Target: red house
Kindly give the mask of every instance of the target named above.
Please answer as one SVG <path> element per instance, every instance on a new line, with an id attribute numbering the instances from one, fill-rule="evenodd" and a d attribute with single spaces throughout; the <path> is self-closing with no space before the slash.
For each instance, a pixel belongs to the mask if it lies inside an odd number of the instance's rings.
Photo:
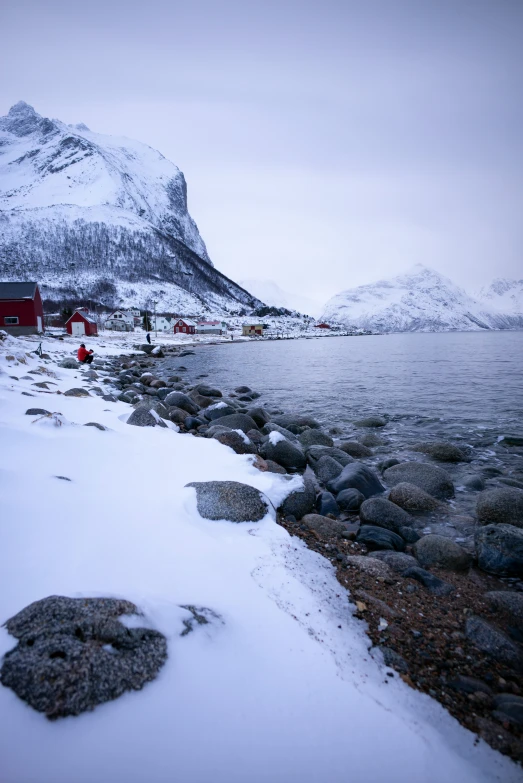
<path id="1" fill-rule="evenodd" d="M 329 324 L 325 323 L 315 324 L 315 328 L 328 329 L 330 329 L 331 328 Z"/>
<path id="2" fill-rule="evenodd" d="M 174 333 L 195 334 L 197 324 L 193 321 L 189 319 L 180 319 L 175 322 L 174 327 Z"/>
<path id="3" fill-rule="evenodd" d="M 0 328 L 13 335 L 22 335 L 44 333 L 44 318 L 42 300 L 37 282 L 0 282 Z"/>
<path id="4" fill-rule="evenodd" d="M 87 308 L 78 308 L 67 321 L 65 326 L 67 331 L 70 335 L 79 337 L 88 336 L 95 336 L 98 334 L 96 321 L 88 314 Z"/>

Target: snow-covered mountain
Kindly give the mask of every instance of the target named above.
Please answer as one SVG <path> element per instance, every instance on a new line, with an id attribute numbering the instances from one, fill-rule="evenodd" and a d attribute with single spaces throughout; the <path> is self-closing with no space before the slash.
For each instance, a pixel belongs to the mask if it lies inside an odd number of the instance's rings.
<path id="1" fill-rule="evenodd" d="M 249 279 L 238 281 L 241 286 L 252 293 L 268 305 L 281 308 L 281 307 L 316 317 L 321 310 L 321 303 L 300 295 L 288 292 L 279 287 L 274 281 L 270 280 Z"/>
<path id="2" fill-rule="evenodd" d="M 155 298 L 159 308 L 172 311 L 199 312 L 205 309 L 227 311 L 258 306 L 260 302 L 213 267 L 197 227 L 187 210 L 187 189 L 183 174 L 176 166 L 150 147 L 135 141 L 93 133 L 83 124 L 72 126 L 40 116 L 30 105 L 20 102 L 11 108 L 7 116 L 0 118 L 0 279 L 34 279 L 41 282 L 45 297 L 56 300 L 86 298 L 111 305 L 142 305 Z"/>
<path id="3" fill-rule="evenodd" d="M 512 280 L 504 278 L 497 278 L 492 281 L 490 285 L 479 290 L 477 294 L 477 299 L 486 309 L 491 310 L 507 319 L 513 328 L 523 328 L 523 279 L 517 280 Z"/>
<path id="4" fill-rule="evenodd" d="M 478 300 L 437 272 L 417 263 L 409 272 L 389 279 L 343 291 L 329 300 L 323 309 L 322 318 L 349 326 L 354 326 L 376 332 L 439 331 L 523 328 L 523 315 L 511 314 L 495 308 L 487 296 Z"/>

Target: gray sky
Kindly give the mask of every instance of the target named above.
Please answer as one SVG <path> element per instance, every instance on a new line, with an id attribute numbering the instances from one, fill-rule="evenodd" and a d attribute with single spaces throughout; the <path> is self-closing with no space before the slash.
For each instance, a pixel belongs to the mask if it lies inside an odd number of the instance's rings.
<path id="1" fill-rule="evenodd" d="M 523 0 L 376 0 L 305 2 L 177 0 L 122 1 L 4 0 L 0 10 L 1 50 L 0 115 L 20 99 L 32 104 L 39 113 L 69 122 L 84 122 L 94 131 L 133 137 L 160 150 L 186 173 L 190 206 L 215 265 L 232 278 L 274 279 L 281 287 L 322 301 L 342 289 L 400 272 L 417 262 L 427 263 L 472 290 L 495 276 L 522 277 L 523 133 Z"/>

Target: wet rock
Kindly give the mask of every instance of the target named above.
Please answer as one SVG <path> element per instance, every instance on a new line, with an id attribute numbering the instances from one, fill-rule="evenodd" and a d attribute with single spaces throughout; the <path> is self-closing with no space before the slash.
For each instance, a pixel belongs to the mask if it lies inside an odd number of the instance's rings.
<path id="1" fill-rule="evenodd" d="M 226 416 L 220 417 L 219 423 L 223 426 L 229 427 L 231 429 L 240 429 L 245 433 L 252 429 L 257 430 L 258 428 L 254 420 L 249 415 L 242 413 L 234 413 Z"/>
<path id="2" fill-rule="evenodd" d="M 377 467 L 379 471 L 383 474 L 385 470 L 392 466 L 400 464 L 400 460 L 396 458 L 388 458 L 377 463 Z"/>
<path id="3" fill-rule="evenodd" d="M 222 392 L 215 388 L 205 384 L 198 384 L 194 389 L 198 394 L 204 396 L 212 398 L 219 398 L 223 396 Z"/>
<path id="4" fill-rule="evenodd" d="M 413 521 L 412 517 L 404 510 L 390 501 L 382 497 L 373 497 L 364 501 L 360 509 L 360 519 L 362 523 L 374 525 L 391 530 L 399 534 L 402 527 L 408 527 L 412 525 Z"/>
<path id="5" fill-rule="evenodd" d="M 470 567 L 472 560 L 472 556 L 456 543 L 449 538 L 438 535 L 431 534 L 423 537 L 414 544 L 413 548 L 413 552 L 420 565 L 425 568 L 436 567 L 454 571 L 462 571 L 466 570 Z"/>
<path id="6" fill-rule="evenodd" d="M 200 418 L 188 415 L 184 421 L 184 426 L 186 430 L 195 430 L 205 424 L 204 420 Z"/>
<path id="7" fill-rule="evenodd" d="M 316 514 L 311 513 L 304 516 L 301 521 L 302 523 L 307 529 L 312 530 L 322 536 L 340 536 L 346 531 L 347 527 L 346 523 Z"/>
<path id="8" fill-rule="evenodd" d="M 25 415 L 36 416 L 46 415 L 50 415 L 50 412 L 45 409 L 41 408 L 31 408 L 26 410 Z"/>
<path id="9" fill-rule="evenodd" d="M 308 416 L 295 414 L 284 414 L 274 418 L 275 423 L 282 427 L 287 428 L 291 425 L 299 427 L 308 427 L 313 429 L 320 428 L 320 424 L 313 418 Z"/>
<path id="10" fill-rule="evenodd" d="M 345 489 L 357 489 L 367 498 L 385 491 L 374 471 L 363 464 L 359 462 L 353 462 L 344 467 L 340 475 L 328 484 L 328 490 L 333 492 L 336 495 Z"/>
<path id="11" fill-rule="evenodd" d="M 407 526 L 402 526 L 398 532 L 407 544 L 413 544 L 417 542 L 420 538 L 420 536 L 414 528 Z"/>
<path id="12" fill-rule="evenodd" d="M 261 455 L 266 459 L 273 460 L 287 469 L 294 470 L 304 469 L 306 466 L 306 459 L 302 450 L 281 435 L 282 439 L 273 444 L 269 439 L 259 447 Z"/>
<path id="13" fill-rule="evenodd" d="M 473 615 L 468 617 L 465 623 L 465 633 L 467 638 L 479 649 L 483 652 L 493 657 L 500 662 L 513 667 L 517 669 L 521 669 L 523 665 L 523 656 L 519 648 L 510 638 L 483 619 L 477 616 Z"/>
<path id="14" fill-rule="evenodd" d="M 227 520 L 233 522 L 255 522 L 261 520 L 267 513 L 269 507 L 267 501 L 258 490 L 248 485 L 233 481 L 211 481 L 209 482 L 191 482 L 185 486 L 196 488 L 198 513 L 204 518 L 211 520 Z"/>
<path id="15" fill-rule="evenodd" d="M 184 425 L 186 420 L 190 415 L 184 410 L 180 408 L 175 407 L 171 407 L 167 410 L 169 410 L 169 420 L 178 425 Z"/>
<path id="16" fill-rule="evenodd" d="M 481 524 L 488 524 L 501 523 L 513 525 L 519 527 L 523 527 L 523 490 L 511 487 L 488 490 L 482 492 L 478 498 L 476 508 L 476 513 Z"/>
<path id="17" fill-rule="evenodd" d="M 366 446 L 359 442 L 355 441 L 344 441 L 339 444 L 339 448 L 346 453 L 355 458 L 363 458 L 372 456 L 372 451 Z"/>
<path id="18" fill-rule="evenodd" d="M 59 596 L 51 596 L 31 604 L 6 622 L 7 631 L 18 640 L 18 645 L 6 653 L 0 673 L 0 681 L 36 710 L 44 713 L 51 719 L 73 715 L 94 709 L 98 704 L 115 699 L 128 690 L 138 690 L 156 677 L 167 658 L 167 641 L 161 633 L 144 627 L 127 628 L 119 620 L 120 615 L 140 615 L 136 606 L 128 601 L 109 598 L 70 598 Z"/>
<path id="19" fill-rule="evenodd" d="M 401 537 L 392 531 L 380 527 L 369 525 L 362 525 L 358 533 L 356 539 L 359 543 L 365 544 L 369 550 L 390 550 L 403 551 L 405 548 L 405 543 Z"/>
<path id="20" fill-rule="evenodd" d="M 354 568 L 376 578 L 380 577 L 389 578 L 393 578 L 393 573 L 386 563 L 377 559 L 359 555 L 352 556 L 347 556 L 345 560 L 346 567 Z"/>
<path id="21" fill-rule="evenodd" d="M 64 392 L 65 397 L 66 396 L 75 397 L 86 397 L 90 396 L 86 389 L 82 388 L 73 388 Z"/>
<path id="22" fill-rule="evenodd" d="M 503 722 L 507 721 L 519 726 L 523 726 L 523 697 L 508 693 L 498 695 L 494 699 L 494 716 Z"/>
<path id="23" fill-rule="evenodd" d="M 214 421 L 223 418 L 227 416 L 236 415 L 237 411 L 233 407 L 221 402 L 214 406 L 208 407 L 204 412 L 204 418 L 210 421 Z"/>
<path id="24" fill-rule="evenodd" d="M 278 432 L 291 442 L 299 444 L 297 436 L 289 430 L 273 422 L 266 422 L 261 429 L 262 434 L 266 436 L 270 435 L 271 432 Z M 300 446 L 301 449 L 301 443 Z"/>
<path id="25" fill-rule="evenodd" d="M 331 514 L 338 517 L 340 513 L 340 509 L 333 495 L 329 492 L 322 492 L 318 497 L 316 501 L 316 507 L 320 515 L 324 516 Z"/>
<path id="26" fill-rule="evenodd" d="M 316 495 L 314 485 L 311 479 L 306 474 L 303 478 L 303 487 L 290 493 L 280 506 L 279 511 L 285 516 L 293 515 L 298 520 L 310 513 L 314 510 Z"/>
<path id="27" fill-rule="evenodd" d="M 357 420 L 353 423 L 356 427 L 379 428 L 386 426 L 387 422 L 383 417 L 379 416 L 370 416 L 365 418 Z"/>
<path id="28" fill-rule="evenodd" d="M 170 409 L 162 403 L 162 402 L 155 398 L 146 398 L 134 404 L 133 406 L 135 410 L 142 409 L 153 410 L 162 418 L 168 420 L 170 417 Z"/>
<path id="29" fill-rule="evenodd" d="M 384 477 L 388 484 L 392 486 L 406 482 L 415 485 L 430 495 L 439 499 L 444 499 L 454 497 L 454 486 L 451 478 L 447 472 L 440 467 L 426 463 L 416 462 L 405 462 L 387 469 L 384 473 Z"/>
<path id="30" fill-rule="evenodd" d="M 512 623 L 521 630 L 523 627 L 523 593 L 510 591 L 490 591 L 483 596 L 493 611 L 505 613 L 509 616 Z"/>
<path id="31" fill-rule="evenodd" d="M 466 454 L 458 447 L 446 442 L 422 442 L 411 447 L 412 450 L 425 454 L 438 461 L 456 463 L 466 460 Z"/>
<path id="32" fill-rule="evenodd" d="M 254 406 L 247 409 L 247 414 L 254 420 L 258 427 L 262 427 L 269 422 L 270 418 L 269 414 L 263 407 L 259 406 Z"/>
<path id="33" fill-rule="evenodd" d="M 407 662 L 400 654 L 388 647 L 384 646 L 379 646 L 375 648 L 381 651 L 385 665 L 393 669 L 402 674 L 409 674 L 409 667 Z"/>
<path id="34" fill-rule="evenodd" d="M 440 579 L 429 572 L 419 567 L 412 567 L 403 572 L 402 576 L 405 578 L 412 578 L 421 583 L 432 595 L 441 596 L 446 596 L 455 591 L 455 589 L 452 585 Z"/>
<path id="35" fill-rule="evenodd" d="M 198 414 L 199 408 L 189 396 L 181 392 L 172 391 L 165 397 L 164 402 L 167 406 L 180 408 L 187 411 L 189 414 L 193 415 Z"/>
<path id="36" fill-rule="evenodd" d="M 440 503 L 430 495 L 415 485 L 407 482 L 401 482 L 393 487 L 389 495 L 390 501 L 409 512 L 426 512 L 439 509 Z"/>
<path id="37" fill-rule="evenodd" d="M 476 530 L 475 537 L 476 552 L 479 566 L 484 571 L 504 577 L 516 577 L 523 578 L 523 529 L 508 524 L 496 524 L 481 527 Z"/>
<path id="38" fill-rule="evenodd" d="M 315 445 L 330 447 L 333 447 L 334 443 L 331 437 L 318 429 L 307 429 L 297 437 L 305 451 L 306 450 Z"/>
<path id="39" fill-rule="evenodd" d="M 59 362 L 58 366 L 62 368 L 71 369 L 77 369 L 80 367 L 80 363 L 75 359 L 71 357 L 66 357 Z"/>
<path id="40" fill-rule="evenodd" d="M 342 465 L 330 456 L 323 456 L 313 465 L 313 469 L 320 483 L 325 485 L 330 481 L 336 478 L 340 474 L 343 469 Z"/>
<path id="41" fill-rule="evenodd" d="M 466 488 L 473 491 L 481 491 L 485 489 L 485 481 L 482 476 L 478 475 L 473 475 L 466 478 L 463 483 Z"/>
<path id="42" fill-rule="evenodd" d="M 382 560 L 395 572 L 399 574 L 402 574 L 410 568 L 415 568 L 419 567 L 418 561 L 410 555 L 400 552 L 387 550 L 371 552 L 368 556 Z"/>
<path id="43" fill-rule="evenodd" d="M 500 441 L 501 444 L 505 446 L 519 447 L 523 447 L 523 436 L 511 435 L 504 435 Z"/>
<path id="44" fill-rule="evenodd" d="M 200 395 L 198 392 L 193 389 L 189 393 L 188 395 L 193 402 L 201 409 L 207 408 L 211 406 L 217 402 L 216 398 L 212 398 L 207 396 Z"/>
<path id="45" fill-rule="evenodd" d="M 129 425 L 144 427 L 156 427 L 154 426 L 166 427 L 166 425 L 163 421 L 160 416 L 146 407 L 141 407 L 133 411 L 126 423 Z"/>
<path id="46" fill-rule="evenodd" d="M 363 434 L 356 437 L 356 440 L 363 445 L 370 448 L 377 447 L 384 445 L 385 441 L 373 432 L 368 432 Z"/>
<path id="47" fill-rule="evenodd" d="M 238 394 L 247 394 L 251 392 L 252 390 L 247 386 L 238 386 L 234 391 Z"/>
<path id="48" fill-rule="evenodd" d="M 360 508 L 366 497 L 357 489 L 350 488 L 341 491 L 337 496 L 336 501 L 342 511 L 353 513 L 357 512 Z"/>
<path id="49" fill-rule="evenodd" d="M 229 447 L 238 454 L 256 454 L 257 452 L 253 444 L 247 439 L 247 441 L 236 431 L 233 430 L 225 432 L 217 433 L 212 437 L 224 445 Z"/>
<path id="50" fill-rule="evenodd" d="M 344 467 L 354 461 L 353 458 L 348 455 L 338 448 L 317 445 L 313 445 L 306 450 L 307 460 L 312 467 L 323 457 L 328 456 L 336 460 L 338 463 Z"/>

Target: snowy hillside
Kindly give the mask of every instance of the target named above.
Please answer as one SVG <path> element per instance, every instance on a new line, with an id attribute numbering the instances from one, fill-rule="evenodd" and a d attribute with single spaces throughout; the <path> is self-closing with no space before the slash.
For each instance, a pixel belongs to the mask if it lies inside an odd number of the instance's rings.
<path id="1" fill-rule="evenodd" d="M 392 278 L 341 292 L 328 301 L 322 313 L 324 319 L 378 332 L 437 331 L 496 329 L 512 328 L 523 325 L 523 318 L 517 319 L 493 308 L 492 304 L 486 300 L 478 301 L 454 284 L 451 280 L 420 264 L 416 264 L 409 272 Z"/>
<path id="2" fill-rule="evenodd" d="M 502 315 L 513 323 L 514 328 L 519 328 L 523 327 L 523 279 L 519 280 L 513 280 L 502 278 L 495 278 L 489 286 L 482 288 L 477 294 L 477 299 L 483 304 L 486 309 L 491 310 Z"/>
<path id="3" fill-rule="evenodd" d="M 238 281 L 241 286 L 252 293 L 268 305 L 297 311 L 314 317 L 318 316 L 321 310 L 321 303 L 301 295 L 285 291 L 277 285 L 274 281 L 270 280 L 249 279 Z"/>
<path id="4" fill-rule="evenodd" d="M 182 172 L 158 152 L 136 141 L 93 133 L 84 125 L 69 126 L 59 121 L 43 118 L 23 101 L 11 108 L 7 116 L 0 119 L 0 276 L 4 279 L 35 279 L 41 281 L 46 298 L 92 298 L 105 304 L 142 305 L 149 299 L 158 299 L 160 309 L 200 311 L 205 304 L 225 311 L 255 306 L 257 302 L 251 295 L 213 268 L 204 243 L 187 209 L 187 188 Z"/>

